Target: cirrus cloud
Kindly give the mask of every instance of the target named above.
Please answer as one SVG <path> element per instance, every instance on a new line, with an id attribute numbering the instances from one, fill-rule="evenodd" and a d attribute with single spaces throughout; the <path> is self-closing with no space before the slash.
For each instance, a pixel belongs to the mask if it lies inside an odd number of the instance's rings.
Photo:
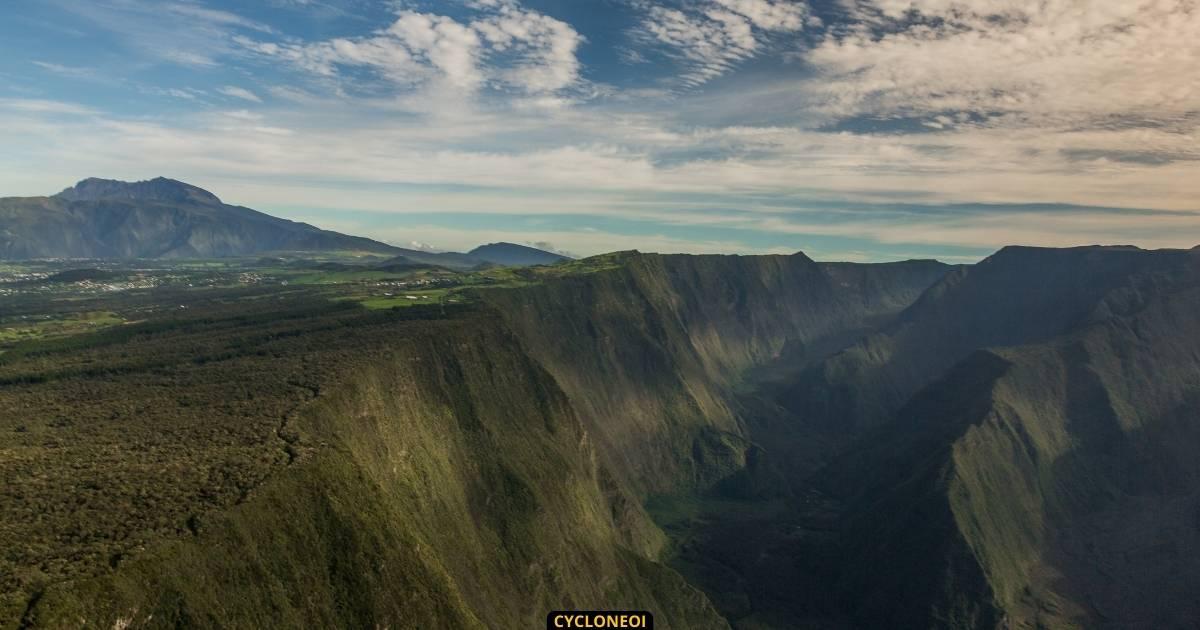
<path id="1" fill-rule="evenodd" d="M 756 55 L 764 37 L 773 33 L 793 33 L 801 30 L 808 15 L 807 5 L 789 0 L 712 0 L 679 8 L 644 2 L 637 4 L 646 13 L 641 23 L 633 32 L 634 37 L 643 47 L 660 49 L 666 54 L 685 63 L 686 68 L 680 81 L 689 88 L 699 86 L 732 70 L 740 62 Z"/>

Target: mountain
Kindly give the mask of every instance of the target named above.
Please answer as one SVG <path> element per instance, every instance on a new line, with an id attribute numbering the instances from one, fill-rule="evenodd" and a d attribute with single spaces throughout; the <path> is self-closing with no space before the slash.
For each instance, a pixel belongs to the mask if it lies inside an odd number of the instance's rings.
<path id="1" fill-rule="evenodd" d="M 60 192 L 56 197 L 70 202 L 93 202 L 105 200 L 119 200 L 135 202 L 188 203 L 204 205 L 222 205 L 220 199 L 211 193 L 197 187 L 178 181 L 160 177 L 151 180 L 132 183 L 94 178 L 85 179 L 75 185 Z"/>
<path id="2" fill-rule="evenodd" d="M 535 248 L 511 243 L 500 242 L 480 246 L 468 252 L 468 256 L 498 265 L 509 266 L 520 266 L 549 265 L 568 260 L 569 257 Z"/>
<path id="3" fill-rule="evenodd" d="M 404 255 L 412 261 L 465 269 L 481 262 L 458 254 L 436 254 L 400 248 L 366 238 L 346 235 L 274 217 L 247 208 L 225 204 L 212 193 L 179 181 L 159 178 L 135 183 L 88 178 L 52 197 L 0 198 L 0 259 L 71 258 L 199 258 L 255 255 L 274 251 L 353 251 L 389 255 Z"/>
<path id="4" fill-rule="evenodd" d="M 434 252 L 423 250 L 413 250 L 400 248 L 395 251 L 401 252 L 399 256 L 381 262 L 377 265 L 382 268 L 388 268 L 414 264 L 438 266 L 459 271 L 471 270 L 487 264 L 485 261 L 466 254 L 451 252 Z"/>
<path id="5" fill-rule="evenodd" d="M 1200 581 L 1200 431 L 1200 328 L 1191 313 L 1200 308 L 1200 254 L 1196 251 L 1145 251 L 1130 247 L 1050 249 L 1009 247 L 976 265 L 949 274 L 888 326 L 807 370 L 781 399 L 795 421 L 841 437 L 835 455 L 805 484 L 840 507 L 824 526 L 837 533 L 834 543 L 780 542 L 806 581 L 825 585 L 823 613 L 861 627 L 1189 627 L 1200 613 L 1193 594 Z"/>

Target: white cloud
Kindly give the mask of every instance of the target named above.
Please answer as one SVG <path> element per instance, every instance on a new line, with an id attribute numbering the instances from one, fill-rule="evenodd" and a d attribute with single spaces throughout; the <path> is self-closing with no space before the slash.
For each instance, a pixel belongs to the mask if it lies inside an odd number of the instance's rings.
<path id="1" fill-rule="evenodd" d="M 225 86 L 217 89 L 217 91 L 227 96 L 234 98 L 256 103 L 263 103 L 262 99 L 255 93 L 247 89 L 235 86 Z"/>
<path id="2" fill-rule="evenodd" d="M 262 23 L 247 19 L 236 14 L 225 11 L 211 9 L 195 3 L 186 1 L 179 1 L 175 2 L 161 2 L 154 4 L 158 9 L 172 15 L 177 18 L 212 26 L 228 26 L 268 33 L 274 32 L 272 28 Z"/>
<path id="3" fill-rule="evenodd" d="M 830 37 L 804 57 L 819 69 L 820 76 L 803 87 L 815 95 L 821 109 L 831 115 L 916 116 L 965 111 L 988 116 L 1007 115 L 1000 121 L 1007 125 L 1112 125 L 1151 121 L 1173 123 L 1195 112 L 1200 101 L 1200 74 L 1195 71 L 1200 54 L 1200 11 L 1193 0 L 1163 0 L 1119 2 L 1108 0 L 932 0 L 917 3 L 905 0 L 854 0 L 850 7 L 864 22 Z"/>
<path id="4" fill-rule="evenodd" d="M 62 114 L 82 116 L 89 116 L 99 113 L 95 110 L 79 104 L 51 100 L 35 99 L 0 98 L 0 110 L 6 110 L 36 114 Z"/>
<path id="5" fill-rule="evenodd" d="M 73 105 L 35 101 L 0 101 L 2 127 L 16 135 L 40 134 L 44 140 L 21 156 L 25 164 L 95 173 L 109 163 L 145 168 L 167 163 L 181 169 L 262 178 L 310 178 L 360 184 L 454 185 L 483 186 L 547 199 L 539 205 L 570 208 L 563 197 L 596 194 L 611 201 L 579 208 L 581 212 L 609 213 L 612 199 L 621 195 L 706 195 L 715 198 L 749 194 L 876 200 L 902 197 L 915 202 L 1060 202 L 1193 210 L 1200 195 L 1200 152 L 1194 136 L 1164 129 L 1028 130 L 969 128 L 931 138 L 924 134 L 885 136 L 822 133 L 791 128 L 732 127 L 679 130 L 665 127 L 662 118 L 566 108 L 560 112 L 511 110 L 447 121 L 429 117 L 387 118 L 387 109 L 373 113 L 363 104 L 343 114 L 340 101 L 310 104 L 303 114 L 235 111 L 167 123 L 88 117 L 72 123 L 61 114 L 89 111 Z M 1114 149 L 1132 146 L 1180 158 L 1171 162 L 1117 160 L 1107 154 Z M 474 204 L 491 206 L 486 193 L 479 193 Z M 4 144 L 19 146 L 15 137 Z"/>
<path id="6" fill-rule="evenodd" d="M 435 68 L 454 88 L 475 89 L 484 79 L 478 65 L 481 52 L 481 42 L 477 31 L 448 17 L 412 12 L 403 12 L 395 23 L 388 29 L 387 36 L 403 47 L 416 59 Z"/>
<path id="7" fill-rule="evenodd" d="M 570 25 L 546 15 L 525 9 L 508 0 L 477 0 L 467 4 L 481 13 L 475 19 L 465 22 L 446 16 L 405 10 L 398 13 L 397 18 L 389 27 L 364 37 L 336 39 L 315 43 L 260 42 L 242 38 L 240 42 L 254 52 L 287 60 L 307 71 L 326 77 L 337 77 L 339 67 L 366 67 L 402 87 L 433 82 L 465 92 L 473 92 L 485 86 L 514 90 L 528 94 L 551 94 L 573 86 L 579 81 L 580 66 L 575 53 L 583 39 Z"/>
<path id="8" fill-rule="evenodd" d="M 664 47 L 667 54 L 684 62 L 687 68 L 681 78 L 683 85 L 696 87 L 730 71 L 736 64 L 757 54 L 764 33 L 801 31 L 809 10 L 806 5 L 788 0 L 708 0 L 687 10 L 653 4 L 643 5 L 646 16 L 634 32 L 635 39 L 650 47 Z"/>
<path id="9" fill-rule="evenodd" d="M 771 31 L 796 31 L 802 28 L 808 11 L 805 5 L 784 0 L 715 0 L 716 3 L 750 20 L 756 27 Z"/>
<path id="10" fill-rule="evenodd" d="M 517 59 L 513 66 L 500 72 L 501 81 L 517 86 L 527 93 L 538 94 L 552 93 L 572 86 L 579 79 L 580 65 L 575 53 L 584 40 L 575 29 L 566 23 L 540 13 L 523 10 L 512 2 L 500 4 L 497 14 L 473 22 L 471 26 L 482 35 L 497 53 L 515 54 Z"/>
<path id="11" fill-rule="evenodd" d="M 69 66 L 45 61 L 36 60 L 31 63 L 36 66 L 53 73 L 74 78 L 87 78 L 93 75 L 94 70 L 84 67 Z"/>

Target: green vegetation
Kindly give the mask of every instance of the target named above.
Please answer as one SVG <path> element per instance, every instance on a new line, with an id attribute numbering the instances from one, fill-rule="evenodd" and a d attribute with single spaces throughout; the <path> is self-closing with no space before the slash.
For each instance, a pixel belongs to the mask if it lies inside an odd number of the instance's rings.
<path id="1" fill-rule="evenodd" d="M 1195 408 L 1200 402 L 1200 255 L 1184 252 L 1015 250 L 966 270 L 920 261 L 887 265 L 818 264 L 802 256 L 737 257 L 618 254 L 542 267 L 453 270 L 411 262 L 294 256 L 183 263 L 61 261 L 8 266 L 0 279 L 0 345 L 0 627 L 532 627 L 552 608 L 651 608 L 661 627 L 1079 627 L 1177 626 L 1200 615 L 1189 587 L 1200 583 Z M 1022 289 L 1036 269 L 1051 269 L 1036 287 Z"/>
<path id="2" fill-rule="evenodd" d="M 453 305 L 473 301 L 472 290 L 526 286 L 561 277 L 589 273 L 613 267 L 607 257 L 586 261 L 572 261 L 559 267 L 495 268 L 465 273 L 429 265 L 389 264 L 385 257 L 348 252 L 325 252 L 305 255 L 283 253 L 272 257 L 166 261 L 48 261 L 6 264 L 0 274 L 0 352 L 21 342 L 85 333 L 116 324 L 154 319 L 175 310 L 185 310 L 212 300 L 230 305 L 234 302 L 305 295 L 310 299 L 358 302 L 373 310 L 431 304 Z"/>
<path id="3" fill-rule="evenodd" d="M 640 497 L 706 489 L 742 470 L 754 449 L 739 421 L 740 412 L 734 390 L 748 370 L 773 361 L 788 344 L 816 345 L 903 309 L 949 268 L 936 262 L 919 262 L 856 267 L 851 270 L 821 265 L 802 255 L 751 257 L 721 256 L 668 256 L 619 253 L 540 269 L 551 275 L 565 274 L 553 281 L 519 288 L 478 292 L 479 299 L 499 310 L 535 356 L 554 375 L 594 433 L 599 449 L 624 485 Z"/>
<path id="4" fill-rule="evenodd" d="M 577 418 L 552 379 L 529 359 L 495 316 L 444 289 L 417 291 L 422 300 L 372 298 L 359 283 L 325 286 L 254 282 L 225 287 L 201 267 L 168 268 L 147 277 L 171 277 L 154 288 L 98 292 L 81 283 L 13 293 L 10 318 L 46 311 L 60 321 L 134 321 L 97 332 L 22 340 L 0 359 L 0 473 L 8 482 L 0 492 L 0 627 L 91 624 L 370 627 L 526 627 L 571 601 L 615 608 L 652 608 L 666 627 L 725 627 L 706 600 L 646 551 L 661 546 L 661 533 L 635 512 L 613 520 L 614 506 L 625 502 L 596 461 Z M 217 278 L 253 273 L 244 266 L 222 267 Z M 498 285 L 498 270 L 472 286 Z"/>
<path id="5" fill-rule="evenodd" d="M 0 350 L 17 342 L 64 336 L 94 331 L 104 327 L 125 323 L 123 319 L 115 313 L 107 311 L 86 311 L 66 315 L 62 317 L 31 321 L 27 319 L 0 323 Z"/>

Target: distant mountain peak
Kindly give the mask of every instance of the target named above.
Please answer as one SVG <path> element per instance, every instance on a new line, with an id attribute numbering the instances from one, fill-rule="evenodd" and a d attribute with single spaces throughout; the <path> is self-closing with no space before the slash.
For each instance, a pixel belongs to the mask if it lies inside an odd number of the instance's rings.
<path id="1" fill-rule="evenodd" d="M 552 264 L 571 259 L 568 257 L 560 254 L 529 246 L 505 242 L 498 242 L 480 246 L 468 252 L 469 256 L 494 264 L 513 266 L 539 265 Z"/>
<path id="2" fill-rule="evenodd" d="M 187 202 L 206 204 L 221 204 L 220 199 L 212 193 L 187 183 L 162 177 L 158 177 L 147 181 L 131 182 L 93 178 L 85 179 L 59 193 L 56 197 L 70 201 L 127 200 L 144 201 Z"/>
<path id="3" fill-rule="evenodd" d="M 146 181 L 130 182 L 89 178 L 50 198 L 0 198 L 0 259 L 81 258 L 207 258 L 253 256 L 271 252 L 344 251 L 396 255 L 406 251 L 374 240 L 320 229 L 314 226 L 271 216 L 248 208 L 223 204 L 215 195 L 193 185 L 161 177 Z M 464 269 L 478 263 L 473 260 L 458 263 Z"/>

